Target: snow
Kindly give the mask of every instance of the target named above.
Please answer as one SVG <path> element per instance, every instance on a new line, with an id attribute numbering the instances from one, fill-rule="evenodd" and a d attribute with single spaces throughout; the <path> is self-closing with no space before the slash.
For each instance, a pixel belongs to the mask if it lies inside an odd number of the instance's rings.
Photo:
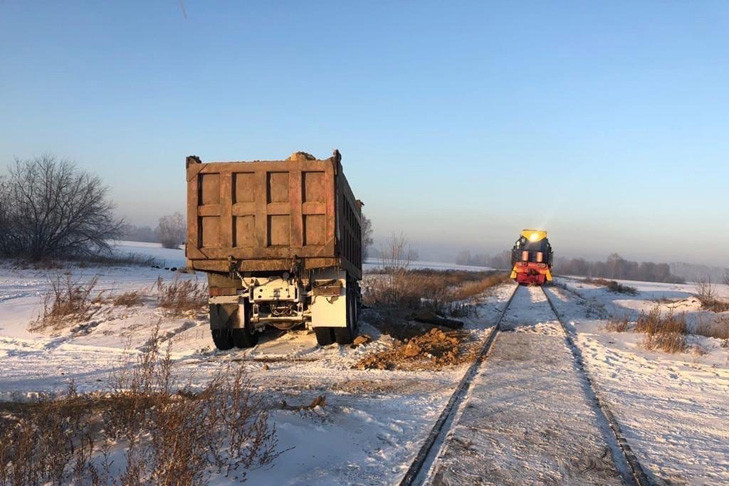
<path id="1" fill-rule="evenodd" d="M 372 484 L 395 483 L 403 476 L 464 371 L 465 365 L 438 372 L 358 370 L 352 368 L 363 356 L 389 348 L 394 342 L 368 323 L 371 311 L 364 310 L 359 332 L 372 336 L 373 342 L 354 348 L 335 345 L 318 347 L 314 334 L 302 329 L 286 333 L 268 330 L 254 349 L 220 352 L 213 348 L 205 313 L 173 318 L 157 307 L 154 286 L 158 278 L 204 279 L 204 275 L 188 274 L 141 266 L 93 267 L 74 265 L 58 270 L 19 268 L 8 262 L 0 266 L 0 400 L 22 401 L 41 394 L 63 393 L 72 378 L 80 392 L 104 390 L 113 372 L 126 364 L 143 348 L 156 324 L 164 345 L 171 342 L 174 375 L 180 386 L 200 387 L 225 366 L 245 368 L 252 383 L 270 405 L 272 423 L 278 431 L 279 449 L 285 452 L 271 465 L 248 473 L 248 484 Z M 86 324 L 57 332 L 29 332 L 28 325 L 39 313 L 42 295 L 49 290 L 50 280 L 59 273 L 69 273 L 74 280 L 85 281 L 98 276 L 97 288 L 111 294 L 134 290 L 142 291 L 145 305 L 128 308 L 103 304 Z M 163 268 L 184 266 L 183 251 L 163 249 L 159 245 L 116 242 L 114 251 L 155 257 Z M 477 338 L 485 337 L 487 329 L 508 295 L 508 289 L 499 289 L 479 306 L 478 317 L 466 318 L 466 328 Z M 317 396 L 326 395 L 326 405 L 301 412 L 281 408 L 282 399 L 293 405 L 307 405 Z M 228 478 L 216 478 L 212 484 L 228 484 Z"/>
<path id="2" fill-rule="evenodd" d="M 395 484 L 401 479 L 468 365 L 464 365 L 437 372 L 358 370 L 352 368 L 363 356 L 390 348 L 393 339 L 376 331 L 373 311 L 364 311 L 360 331 L 373 337 L 373 342 L 357 347 L 317 346 L 314 335 L 303 329 L 290 332 L 267 331 L 254 349 L 219 352 L 212 345 L 205 313 L 172 317 L 156 306 L 156 279 L 206 279 L 202 276 L 164 269 L 184 266 L 184 251 L 151 244 L 115 242 L 115 251 L 156 257 L 160 267 L 74 265 L 61 269 L 23 268 L 11 262 L 0 263 L 0 400 L 26 400 L 39 394 L 63 392 L 72 378 L 81 392 L 106 388 L 110 375 L 142 349 L 156 324 L 164 343 L 172 343 L 173 372 L 180 386 L 199 387 L 226 366 L 243 367 L 270 407 L 282 454 L 272 465 L 249 473 L 249 484 Z M 585 357 L 586 367 L 623 425 L 632 448 L 654 477 L 676 483 L 729 484 L 729 437 L 725 421 L 729 413 L 729 352 L 717 339 L 695 338 L 706 354 L 687 353 L 672 355 L 640 348 L 640 335 L 604 331 L 607 317 L 626 314 L 632 319 L 655 305 L 687 312 L 689 321 L 709 317 L 692 298 L 693 285 L 624 283 L 639 288 L 638 296 L 623 296 L 569 278 L 560 282 L 581 295 L 556 287 L 549 289 L 559 310 L 566 316 Z M 591 409 L 585 401 L 559 329 L 540 296 L 530 291 L 507 321 L 516 331 L 501 334 L 467 401 L 477 406 L 461 410 L 459 437 L 474 437 L 472 465 L 480 462 L 518 483 L 551 479 L 591 482 L 613 482 L 612 470 L 601 455 L 603 446 Z M 28 325 L 39 313 L 42 296 L 48 291 L 51 277 L 66 272 L 81 282 L 98 275 L 97 289 L 109 295 L 137 289 L 143 293 L 143 305 L 129 308 L 103 304 L 89 321 L 59 332 L 29 332 Z M 465 319 L 465 328 L 475 338 L 484 339 L 514 287 L 508 283 L 483 300 L 477 315 Z M 326 405 L 303 411 L 287 410 L 279 404 L 307 405 L 317 396 L 326 395 Z M 457 265 L 421 263 L 417 267 L 461 268 Z M 526 433 L 530 429 L 548 431 L 549 437 Z M 575 457 L 596 459 L 588 464 L 572 461 Z M 544 448 L 547 441 L 556 445 L 558 454 Z M 729 297 L 727 286 L 716 286 L 720 293 Z M 228 484 L 228 478 L 216 478 L 212 484 Z"/>
<path id="3" fill-rule="evenodd" d="M 434 484 L 622 484 L 621 476 L 613 461 L 606 439 L 610 435 L 605 425 L 601 425 L 593 405 L 585 394 L 586 382 L 575 366 L 560 327 L 540 288 L 519 288 L 502 322 L 503 332 L 499 333 L 460 410 L 428 482 Z"/>
<path id="4" fill-rule="evenodd" d="M 600 392 L 621 424 L 626 437 L 639 460 L 653 479 L 672 484 L 729 484 L 729 429 L 726 425 L 729 409 L 729 349 L 724 348 L 719 340 L 697 336 L 690 339 L 691 344 L 700 346 L 703 354 L 692 352 L 672 354 L 646 350 L 640 346 L 642 336 L 631 332 L 609 332 L 605 330 L 606 319 L 611 315 L 626 316 L 634 320 L 640 311 L 647 311 L 658 304 L 664 311 L 671 307 L 686 314 L 689 321 L 708 316 L 692 295 L 693 286 L 687 285 L 623 282 L 638 289 L 638 294 L 632 297 L 612 293 L 603 288 L 583 283 L 575 279 L 559 279 L 570 291 L 557 288 L 548 289 L 559 313 L 565 317 L 577 335 L 576 342 L 582 351 L 587 369 Z"/>

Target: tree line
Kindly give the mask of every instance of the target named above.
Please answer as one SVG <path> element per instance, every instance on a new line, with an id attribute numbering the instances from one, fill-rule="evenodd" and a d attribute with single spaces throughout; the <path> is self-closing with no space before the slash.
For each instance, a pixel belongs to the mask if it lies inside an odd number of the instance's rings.
<path id="1" fill-rule="evenodd" d="M 555 274 L 601 278 L 675 283 L 684 283 L 684 279 L 671 273 L 670 267 L 667 263 L 639 262 L 627 260 L 616 253 L 612 253 L 605 261 L 589 261 L 582 258 L 571 258 L 559 257 L 555 259 L 553 269 Z M 507 251 L 491 256 L 484 254 L 472 254 L 468 251 L 461 251 L 456 258 L 456 264 L 489 267 L 499 269 L 509 269 L 511 265 L 511 252 Z"/>

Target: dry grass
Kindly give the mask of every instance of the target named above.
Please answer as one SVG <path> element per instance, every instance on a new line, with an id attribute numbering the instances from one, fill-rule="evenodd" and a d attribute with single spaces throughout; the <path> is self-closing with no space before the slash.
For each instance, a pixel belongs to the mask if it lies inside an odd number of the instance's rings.
<path id="1" fill-rule="evenodd" d="M 453 297 L 456 300 L 465 300 L 484 294 L 494 287 L 510 280 L 508 274 L 504 273 L 498 273 L 493 275 L 488 276 L 477 281 L 463 283 L 454 290 Z"/>
<path id="2" fill-rule="evenodd" d="M 241 368 L 222 370 L 200 392 L 174 391 L 169 353 L 161 354 L 156 329 L 147 349 L 128 371 L 116 374 L 107 393 L 79 394 L 72 382 L 65 396 L 58 399 L 44 399 L 30 403 L 2 404 L 0 416 L 0 486 L 46 484 L 202 485 L 208 483 L 213 473 L 223 474 L 232 482 L 244 482 L 247 470 L 269 464 L 278 457 L 276 431 L 268 422 L 268 415 Z"/>
<path id="3" fill-rule="evenodd" d="M 142 305 L 142 293 L 139 291 L 129 291 L 116 295 L 112 300 L 113 305 L 118 306 L 122 306 L 129 307 Z"/>
<path id="4" fill-rule="evenodd" d="M 379 274 L 369 280 L 362 299 L 367 306 L 389 309 L 395 308 L 412 310 L 425 308 L 438 313 L 463 316 L 469 313 L 470 304 L 463 301 L 472 300 L 508 279 L 508 275 L 494 272 L 482 272 L 419 270 L 409 270 L 391 273 Z"/>
<path id="5" fill-rule="evenodd" d="M 85 282 L 72 279 L 71 275 L 67 273 L 62 275 L 57 275 L 50 280 L 51 288 L 42 298 L 42 309 L 40 315 L 30 326 L 30 331 L 39 331 L 45 329 L 59 329 L 76 322 L 87 320 L 93 315 L 94 304 L 100 300 L 101 294 L 97 293 L 93 296 L 94 290 L 99 278 L 95 276 Z"/>
<path id="6" fill-rule="evenodd" d="M 208 303 L 208 296 L 207 285 L 197 280 L 182 279 L 176 278 L 171 283 L 165 283 L 160 276 L 155 285 L 158 294 L 157 299 L 158 306 L 169 311 L 172 315 L 183 315 L 189 312 L 194 312 L 202 310 Z"/>
<path id="7" fill-rule="evenodd" d="M 606 323 L 605 327 L 607 331 L 614 332 L 628 332 L 630 325 L 629 317 L 626 315 L 622 317 L 613 317 Z"/>
<path id="8" fill-rule="evenodd" d="M 647 334 L 641 344 L 647 349 L 658 349 L 672 353 L 683 352 L 687 349 L 686 337 L 688 333 L 688 328 L 685 317 L 685 314 L 675 315 L 670 311 L 664 316 L 657 306 L 647 313 L 641 313 L 636 324 L 635 331 Z"/>
<path id="9" fill-rule="evenodd" d="M 638 292 L 636 288 L 628 286 L 621 284 L 617 281 L 600 278 L 592 279 L 594 278 L 589 278 L 582 280 L 586 283 L 603 286 L 607 288 L 610 292 L 619 293 L 630 295 L 637 295 Z"/>
<path id="10" fill-rule="evenodd" d="M 712 318 L 708 318 L 708 320 L 704 320 L 701 316 L 699 320 L 693 328 L 692 333 L 708 337 L 725 340 L 729 340 L 729 316 L 719 316 Z"/>

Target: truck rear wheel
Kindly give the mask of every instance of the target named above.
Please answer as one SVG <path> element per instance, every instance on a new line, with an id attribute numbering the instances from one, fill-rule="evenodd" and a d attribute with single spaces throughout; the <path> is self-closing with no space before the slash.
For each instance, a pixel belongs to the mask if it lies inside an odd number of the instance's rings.
<path id="1" fill-rule="evenodd" d="M 334 341 L 333 330 L 329 327 L 316 327 L 314 329 L 316 336 L 318 345 L 322 346 L 331 345 Z"/>
<path id="2" fill-rule="evenodd" d="M 233 341 L 233 337 L 229 329 L 225 328 L 218 329 L 212 329 L 211 332 L 213 341 L 217 349 L 222 350 L 230 350 L 234 345 Z"/>
<path id="3" fill-rule="evenodd" d="M 213 341 L 217 349 L 222 350 L 229 350 L 234 346 L 233 339 L 230 330 L 230 320 L 237 310 L 237 304 L 211 304 L 209 310 L 211 333 Z"/>

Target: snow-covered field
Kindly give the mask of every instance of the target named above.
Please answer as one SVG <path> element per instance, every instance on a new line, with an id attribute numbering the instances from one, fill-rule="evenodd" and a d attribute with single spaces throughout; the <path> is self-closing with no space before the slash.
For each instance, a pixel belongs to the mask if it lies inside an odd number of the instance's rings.
<path id="1" fill-rule="evenodd" d="M 0 401 L 23 401 L 42 393 L 63 393 L 72 379 L 81 392 L 105 389 L 111 373 L 128 362 L 128 356 L 141 351 L 157 324 L 164 343 L 171 343 L 175 375 L 179 384 L 201 385 L 226 366 L 244 366 L 255 386 L 273 406 L 271 417 L 277 429 L 279 448 L 286 451 L 272 465 L 248 473 L 249 484 L 373 484 L 394 483 L 403 475 L 467 365 L 440 372 L 407 372 L 352 369 L 361 357 L 391 347 L 392 339 L 368 324 L 368 311 L 364 311 L 359 331 L 373 338 L 373 342 L 353 348 L 335 345 L 320 348 L 313 334 L 301 329 L 286 333 L 268 331 L 254 349 L 219 352 L 213 348 L 205 313 L 172 318 L 156 306 L 155 284 L 160 277 L 168 282 L 176 278 L 204 281 L 204 275 L 192 275 L 164 269 L 185 265 L 182 250 L 168 250 L 152 244 L 120 242 L 115 251 L 154 256 L 163 268 L 131 267 L 79 267 L 45 270 L 18 268 L 8 263 L 0 266 Z M 27 327 L 39 315 L 42 295 L 49 290 L 51 278 L 69 271 L 75 281 L 86 281 L 98 275 L 97 289 L 111 295 L 138 289 L 144 294 L 144 305 L 130 308 L 102 304 L 87 324 L 56 332 L 30 332 Z M 479 318 L 466 319 L 466 326 L 477 339 L 485 336 L 510 289 L 499 289 L 479 307 Z M 288 410 L 277 406 L 284 399 L 289 405 L 308 405 L 318 395 L 326 395 L 326 406 L 303 411 Z"/>
<path id="2" fill-rule="evenodd" d="M 171 271 L 184 265 L 183 250 L 165 250 L 156 245 L 119 241 L 117 251 L 155 256 L 161 268 L 130 266 L 80 266 L 48 270 L 16 267 L 8 263 L 0 264 L 0 401 L 23 401 L 41 393 L 60 393 L 72 379 L 82 392 L 106 388 L 110 374 L 144 346 L 156 324 L 164 342 L 172 345 L 173 370 L 179 384 L 201 385 L 226 366 L 243 367 L 272 408 L 271 418 L 277 429 L 280 450 L 286 451 L 271 465 L 248 474 L 249 484 L 392 484 L 400 481 L 468 364 L 437 371 L 396 371 L 358 370 L 353 367 L 362 357 L 392 347 L 392 339 L 372 326 L 374 311 L 364 311 L 360 331 L 374 340 L 356 348 L 336 346 L 318 347 L 314 336 L 303 329 L 287 333 L 267 332 L 255 349 L 218 352 L 211 343 L 206 315 L 193 313 L 174 318 L 156 306 L 155 284 L 160 277 L 168 282 L 176 278 L 205 281 L 204 276 Z M 625 283 L 639 288 L 637 296 L 619 295 L 572 279 L 562 279 L 566 288 L 550 288 L 559 311 L 568 318 L 586 359 L 588 370 L 624 425 L 629 441 L 654 478 L 677 484 L 729 484 L 729 426 L 729 351 L 719 339 L 691 338 L 700 351 L 673 355 L 641 348 L 638 334 L 606 332 L 605 321 L 611 315 L 627 315 L 631 319 L 656 305 L 687 312 L 689 321 L 710 317 L 692 296 L 692 285 Z M 97 289 L 111 295 L 134 290 L 143 292 L 143 305 L 126 308 L 102 303 L 88 322 L 57 332 L 30 332 L 27 327 L 37 316 L 53 276 L 68 271 L 75 280 L 86 281 L 98 275 Z M 520 307 L 522 322 L 540 322 L 533 333 L 515 338 L 519 343 L 502 342 L 503 360 L 519 355 L 518 346 L 552 353 L 554 326 L 539 314 L 542 305 Z M 477 338 L 484 338 L 514 287 L 506 283 L 483 301 L 476 317 L 466 318 L 466 328 Z M 511 400 L 529 396 L 540 380 L 518 380 L 499 390 L 503 376 L 487 362 L 487 370 L 478 379 L 492 382 L 502 395 L 512 389 Z M 545 401 L 544 416 L 568 430 L 586 430 L 590 420 L 569 414 Z M 326 395 L 326 405 L 302 412 L 277 406 L 284 399 L 289 405 L 307 405 L 318 395 Z M 517 450 L 519 443 L 504 427 L 505 437 L 490 437 L 503 443 L 502 451 Z M 497 457 L 482 449 L 473 453 L 484 461 Z M 474 416 L 473 421 L 488 428 L 489 416 Z M 491 406 L 498 406 L 499 396 L 482 395 Z M 421 267 L 458 268 L 453 265 L 417 264 Z M 539 477 L 532 471 L 521 478 L 526 482 Z M 564 387 L 563 394 L 574 393 L 574 384 Z M 558 353 L 550 358 L 559 361 L 569 358 Z M 505 464 L 491 464 L 491 470 L 506 468 Z M 717 286 L 722 294 L 729 297 L 729 289 Z M 557 371 L 568 364 L 554 362 Z M 523 416 L 522 425 L 530 423 L 528 414 Z"/>
<path id="3" fill-rule="evenodd" d="M 625 316 L 634 321 L 641 311 L 647 312 L 658 305 L 664 313 L 671 309 L 678 313 L 685 312 L 689 324 L 704 320 L 729 317 L 729 312 L 719 315 L 701 309 L 692 285 L 622 282 L 638 289 L 636 296 L 609 292 L 605 288 L 587 284 L 575 279 L 559 279 L 568 290 L 556 287 L 548 289 L 558 311 L 578 335 L 576 341 L 582 351 L 588 371 L 623 427 L 626 436 L 638 458 L 654 479 L 670 484 L 729 484 L 729 348 L 724 340 L 691 335 L 688 352 L 672 354 L 659 351 L 648 351 L 641 346 L 643 334 L 630 332 L 610 332 L 604 329 L 608 316 Z M 721 295 L 729 296 L 727 286 L 716 285 Z"/>

